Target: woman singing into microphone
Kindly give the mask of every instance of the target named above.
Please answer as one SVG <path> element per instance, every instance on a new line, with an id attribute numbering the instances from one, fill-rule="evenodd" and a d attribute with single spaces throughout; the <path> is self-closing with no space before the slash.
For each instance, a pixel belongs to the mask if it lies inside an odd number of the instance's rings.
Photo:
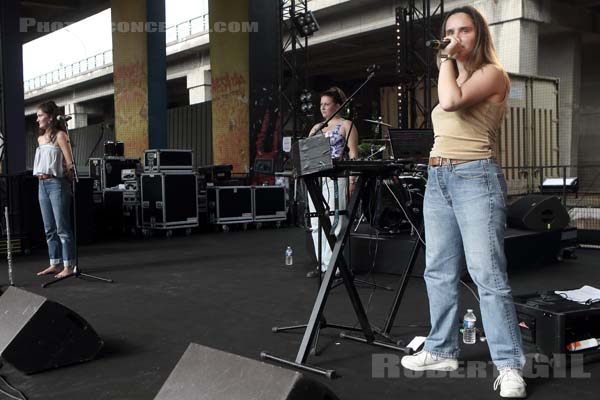
<path id="1" fill-rule="evenodd" d="M 38 140 L 38 147 L 35 154 L 33 174 L 39 178 L 39 200 L 49 252 L 50 265 L 42 271 L 38 272 L 37 276 L 52 274 L 58 278 L 67 276 L 73 273 L 74 251 L 74 237 L 71 224 L 70 209 L 72 198 L 70 183 L 66 176 L 73 171 L 73 157 L 68 135 L 64 121 L 59 120 L 60 110 L 53 100 L 39 105 L 37 112 L 37 122 L 39 127 Z"/>
<path id="2" fill-rule="evenodd" d="M 402 365 L 409 370 L 437 370 L 452 371 L 458 368 L 457 356 L 459 352 L 458 329 L 458 286 L 461 268 L 465 260 L 469 272 L 479 290 L 482 319 L 492 359 L 500 374 L 494 384 L 494 389 L 500 386 L 500 397 L 521 398 L 526 396 L 525 382 L 522 377 L 522 369 L 525 363 L 520 332 L 507 275 L 504 248 L 504 237 L 506 217 L 506 182 L 501 169 L 496 160 L 497 142 L 505 112 L 510 85 L 508 76 L 498 61 L 487 23 L 481 14 L 473 7 L 460 7 L 449 12 L 442 26 L 442 36 L 451 42 L 441 51 L 438 84 L 439 105 L 432 112 L 435 141 L 430 154 L 427 185 L 424 203 L 424 216 L 426 243 L 426 268 L 424 273 L 430 305 L 431 330 L 422 351 L 402 358 Z"/>
<path id="3" fill-rule="evenodd" d="M 331 157 L 337 159 L 348 157 L 352 159 L 358 158 L 358 133 L 352 122 L 343 118 L 338 114 L 329 121 L 327 127 L 322 127 L 322 123 L 315 124 L 309 133 L 309 137 L 320 131 L 329 138 Z M 332 87 L 321 93 L 320 102 L 320 109 L 323 119 L 326 120 L 338 110 L 346 99 L 344 92 L 336 87 Z M 323 234 L 321 242 L 321 251 L 318 247 L 318 218 L 311 218 L 311 229 L 317 260 L 321 254 L 320 272 L 325 272 L 331 259 L 332 250 Z M 350 188 L 348 188 L 348 178 L 337 178 L 339 198 L 339 210 L 346 209 L 347 197 L 347 189 L 352 194 L 356 177 L 350 177 Z M 321 191 L 331 210 L 335 210 L 335 184 L 333 179 L 323 177 Z M 341 232 L 342 223 L 338 223 L 334 232 L 336 236 Z M 314 205 L 309 197 L 309 207 L 311 212 L 315 212 Z M 317 272 L 311 271 L 306 277 L 317 277 Z"/>

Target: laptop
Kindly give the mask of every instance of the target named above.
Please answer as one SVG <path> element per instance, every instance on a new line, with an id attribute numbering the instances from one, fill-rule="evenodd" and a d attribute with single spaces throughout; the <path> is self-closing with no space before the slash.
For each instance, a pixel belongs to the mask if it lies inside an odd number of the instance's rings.
<path id="1" fill-rule="evenodd" d="M 434 136 L 433 129 L 410 129 L 388 128 L 392 151 L 394 159 L 417 159 L 428 158 L 434 142 Z"/>

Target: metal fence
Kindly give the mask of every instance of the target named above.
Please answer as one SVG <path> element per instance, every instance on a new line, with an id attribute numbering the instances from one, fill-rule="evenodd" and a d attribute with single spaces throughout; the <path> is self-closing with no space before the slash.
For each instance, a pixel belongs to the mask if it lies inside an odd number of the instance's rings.
<path id="1" fill-rule="evenodd" d="M 579 165 L 555 165 L 503 167 L 507 180 L 509 203 L 527 194 L 545 194 L 558 196 L 567 210 L 571 220 L 571 225 L 578 228 L 578 240 L 581 245 L 591 245 L 596 246 L 600 245 L 600 164 L 581 164 Z"/>

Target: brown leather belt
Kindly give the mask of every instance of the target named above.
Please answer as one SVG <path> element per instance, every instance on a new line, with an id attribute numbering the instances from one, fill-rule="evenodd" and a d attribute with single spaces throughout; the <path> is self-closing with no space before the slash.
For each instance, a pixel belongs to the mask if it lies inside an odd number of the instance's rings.
<path id="1" fill-rule="evenodd" d="M 39 174 L 41 175 L 37 175 L 39 180 L 44 180 L 52 178 L 54 178 L 54 176 L 53 175 L 43 174 Z"/>
<path id="2" fill-rule="evenodd" d="M 431 157 L 430 156 L 428 165 L 438 167 L 438 166 L 447 165 L 450 163 L 454 165 L 460 164 L 472 161 L 475 161 L 473 160 L 466 160 L 452 159 L 440 157 Z"/>

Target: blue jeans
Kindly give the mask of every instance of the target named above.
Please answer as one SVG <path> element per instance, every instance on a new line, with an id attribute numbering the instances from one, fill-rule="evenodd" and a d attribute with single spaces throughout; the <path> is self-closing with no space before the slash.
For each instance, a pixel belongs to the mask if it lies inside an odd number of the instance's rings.
<path id="1" fill-rule="evenodd" d="M 431 330 L 425 344 L 425 349 L 433 354 L 444 357 L 457 357 L 459 352 L 459 312 L 458 307 L 460 270 L 465 260 L 469 273 L 478 288 L 483 325 L 493 362 L 497 368 L 522 368 L 525 363 L 520 332 L 506 269 L 506 259 L 504 251 L 504 239 L 506 216 L 506 183 L 503 173 L 494 159 L 483 159 L 455 165 L 429 166 L 424 204 L 424 215 L 426 246 L 426 267 L 424 275 L 430 306 Z"/>
<path id="2" fill-rule="evenodd" d="M 62 262 L 66 268 L 73 265 L 74 259 L 74 238 L 71 226 L 70 212 L 71 198 L 72 198 L 69 181 L 64 178 L 52 178 L 39 181 L 39 191 L 38 195 L 48 247 L 50 262 L 51 265 L 57 265 Z"/>

